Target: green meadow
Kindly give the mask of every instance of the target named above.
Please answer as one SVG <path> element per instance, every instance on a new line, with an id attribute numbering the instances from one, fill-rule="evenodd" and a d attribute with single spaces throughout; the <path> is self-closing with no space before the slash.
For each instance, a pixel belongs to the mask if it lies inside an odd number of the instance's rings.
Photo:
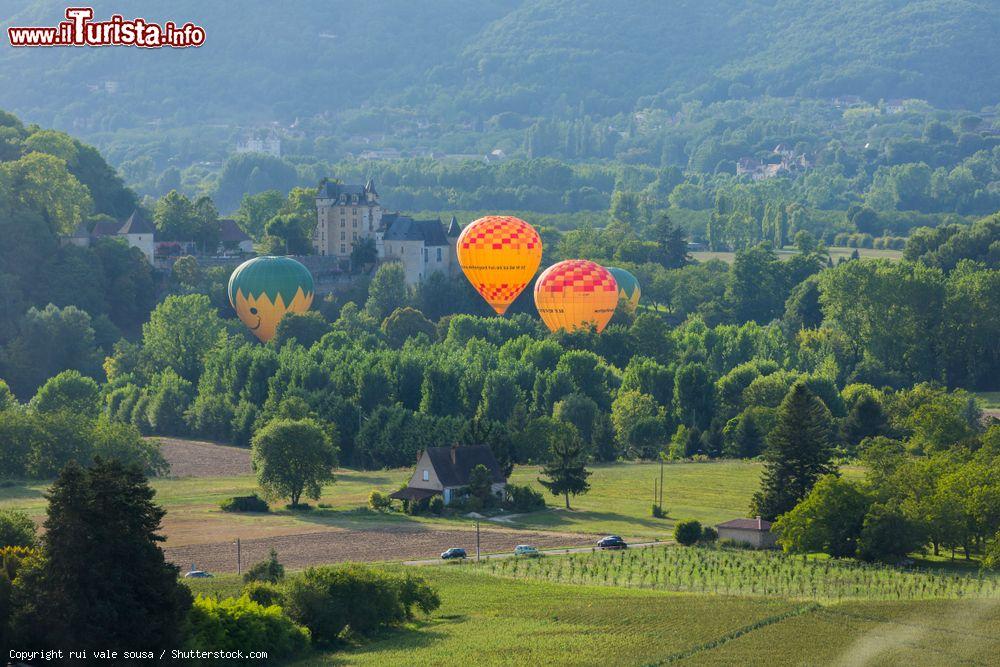
<path id="1" fill-rule="evenodd" d="M 1000 603 L 996 600 L 853 601 L 824 603 L 773 597 L 678 593 L 623 587 L 565 584 L 541 580 L 519 580 L 495 577 L 473 565 L 424 567 L 418 569 L 439 591 L 443 604 L 436 612 L 403 628 L 329 652 L 316 652 L 294 665 L 538 665 L 765 664 L 989 665 L 1000 649 Z M 190 582 L 193 591 L 234 595 L 240 586 L 234 577 Z"/>

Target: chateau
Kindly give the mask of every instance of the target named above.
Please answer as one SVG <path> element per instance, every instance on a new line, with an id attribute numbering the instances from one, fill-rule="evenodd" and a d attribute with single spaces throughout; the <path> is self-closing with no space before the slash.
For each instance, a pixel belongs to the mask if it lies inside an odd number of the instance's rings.
<path id="1" fill-rule="evenodd" d="M 436 271 L 452 276 L 458 272 L 456 245 L 461 230 L 454 216 L 446 231 L 440 220 L 419 220 L 397 213 L 385 212 L 382 207 L 373 180 L 369 179 L 364 185 L 354 185 L 325 181 L 321 183 L 316 197 L 317 225 L 313 238 L 313 247 L 316 254 L 348 261 L 355 244 L 368 240 L 373 241 L 379 261 L 399 261 L 403 267 L 407 284 L 415 285 Z"/>

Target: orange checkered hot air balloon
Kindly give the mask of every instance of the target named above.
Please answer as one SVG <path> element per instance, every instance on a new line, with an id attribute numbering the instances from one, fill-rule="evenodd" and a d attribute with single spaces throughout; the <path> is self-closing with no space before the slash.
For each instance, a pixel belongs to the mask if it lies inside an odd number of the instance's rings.
<path id="1" fill-rule="evenodd" d="M 542 253 L 541 239 L 536 230 L 527 222 L 511 216 L 485 216 L 473 222 L 463 230 L 457 242 L 457 256 L 464 273 L 475 288 L 499 315 L 503 315 L 509 306 L 531 281 L 541 261 Z"/>
<path id="2" fill-rule="evenodd" d="M 618 302 L 618 286 L 614 277 L 607 269 L 589 260 L 574 259 L 560 262 L 546 269 L 535 283 L 534 293 L 535 303 L 540 316 L 551 331 L 562 329 L 569 331 L 595 326 L 600 333 L 611 319 Z"/>

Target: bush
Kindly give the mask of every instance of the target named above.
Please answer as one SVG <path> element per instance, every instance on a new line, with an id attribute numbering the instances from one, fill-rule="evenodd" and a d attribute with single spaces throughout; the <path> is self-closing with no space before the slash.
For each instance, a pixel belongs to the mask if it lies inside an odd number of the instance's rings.
<path id="1" fill-rule="evenodd" d="M 231 497 L 223 501 L 220 506 L 223 511 L 230 512 L 269 512 L 269 506 L 267 502 L 256 495 L 256 493 L 249 496 L 243 496 Z"/>
<path id="2" fill-rule="evenodd" d="M 310 641 L 309 630 L 297 625 L 276 605 L 265 607 L 246 596 L 218 600 L 198 595 L 189 613 L 189 623 L 186 648 L 210 651 L 219 650 L 266 651 L 269 659 L 290 657 L 302 653 L 308 648 Z"/>
<path id="3" fill-rule="evenodd" d="M 701 539 L 702 531 L 702 527 L 699 521 L 691 519 L 677 522 L 674 531 L 674 538 L 680 545 L 689 546 L 695 544 Z"/>
<path id="4" fill-rule="evenodd" d="M 651 513 L 654 518 L 666 518 L 667 513 L 659 504 L 653 504 L 652 507 Z"/>
<path id="5" fill-rule="evenodd" d="M 982 563 L 983 567 L 994 570 L 1000 570 L 1000 531 L 993 538 L 991 545 L 986 550 Z"/>
<path id="6" fill-rule="evenodd" d="M 443 497 L 438 495 L 434 495 L 429 501 L 429 510 L 434 514 L 439 515 L 443 514 L 445 507 Z"/>
<path id="7" fill-rule="evenodd" d="M 284 567 L 278 560 L 278 555 L 275 549 L 272 548 L 267 559 L 261 561 L 252 566 L 244 575 L 244 582 L 266 582 L 274 584 L 281 582 L 284 578 L 285 572 Z"/>
<path id="8" fill-rule="evenodd" d="M 269 607 L 273 605 L 284 606 L 285 596 L 283 589 L 277 585 L 264 581 L 252 581 L 242 586 L 241 595 L 245 596 L 264 607 Z"/>
<path id="9" fill-rule="evenodd" d="M 528 486 L 522 486 L 510 484 L 506 485 L 507 507 L 514 512 L 523 513 L 538 511 L 543 510 L 546 506 L 544 496 L 542 493 Z"/>
<path id="10" fill-rule="evenodd" d="M 36 528 L 34 523 L 26 513 L 12 510 L 0 510 L 0 549 L 8 547 L 31 547 L 35 545 L 36 539 Z"/>
<path id="11" fill-rule="evenodd" d="M 300 576 L 290 580 L 286 586 L 286 609 L 291 618 L 310 629 L 314 642 L 334 645 L 343 639 L 343 634 L 348 627 L 353 634 L 368 635 L 385 627 L 397 624 L 411 617 L 414 605 L 424 611 L 431 611 L 439 605 L 437 595 L 423 579 L 411 574 L 394 575 L 378 569 L 351 564 L 309 568 Z"/>
<path id="12" fill-rule="evenodd" d="M 712 527 L 708 526 L 704 526 L 702 530 L 700 541 L 707 544 L 711 544 L 717 541 L 718 537 L 718 531 Z"/>
<path id="13" fill-rule="evenodd" d="M 372 510 L 379 511 L 386 511 L 392 508 L 391 507 L 392 499 L 386 494 L 384 494 L 377 490 L 372 490 L 368 499 L 368 505 Z"/>

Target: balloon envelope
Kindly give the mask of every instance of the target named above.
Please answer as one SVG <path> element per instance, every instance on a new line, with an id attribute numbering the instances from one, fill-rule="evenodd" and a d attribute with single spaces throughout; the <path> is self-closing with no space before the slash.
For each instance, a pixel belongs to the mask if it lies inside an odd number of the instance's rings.
<path id="1" fill-rule="evenodd" d="M 502 315 L 510 305 L 529 283 L 537 270 L 542 258 L 542 243 L 537 231 L 527 222 L 511 216 L 486 216 L 473 222 L 463 230 L 457 242 L 457 257 L 465 275 L 480 294 L 498 314 Z"/>
<path id="2" fill-rule="evenodd" d="M 598 332 L 603 331 L 613 314 L 618 302 L 618 287 L 614 277 L 607 269 L 591 261 L 575 259 L 560 262 L 548 268 L 536 281 L 534 291 L 535 304 L 542 319 L 551 331 L 562 329 L 569 331 L 595 326 Z"/>
<path id="3" fill-rule="evenodd" d="M 634 275 L 627 270 L 615 267 L 607 267 L 609 272 L 614 276 L 618 286 L 618 295 L 620 299 L 624 299 L 629 302 L 633 309 L 637 308 L 641 296 L 641 292 L 638 280 Z"/>
<path id="4" fill-rule="evenodd" d="M 262 256 L 247 261 L 235 269 L 230 278 L 228 288 L 229 299 L 239 318 L 260 341 L 266 342 L 272 338 L 281 319 L 288 312 L 300 313 L 308 311 L 314 296 L 314 285 L 312 276 L 306 267 L 297 261 L 287 257 Z"/>

